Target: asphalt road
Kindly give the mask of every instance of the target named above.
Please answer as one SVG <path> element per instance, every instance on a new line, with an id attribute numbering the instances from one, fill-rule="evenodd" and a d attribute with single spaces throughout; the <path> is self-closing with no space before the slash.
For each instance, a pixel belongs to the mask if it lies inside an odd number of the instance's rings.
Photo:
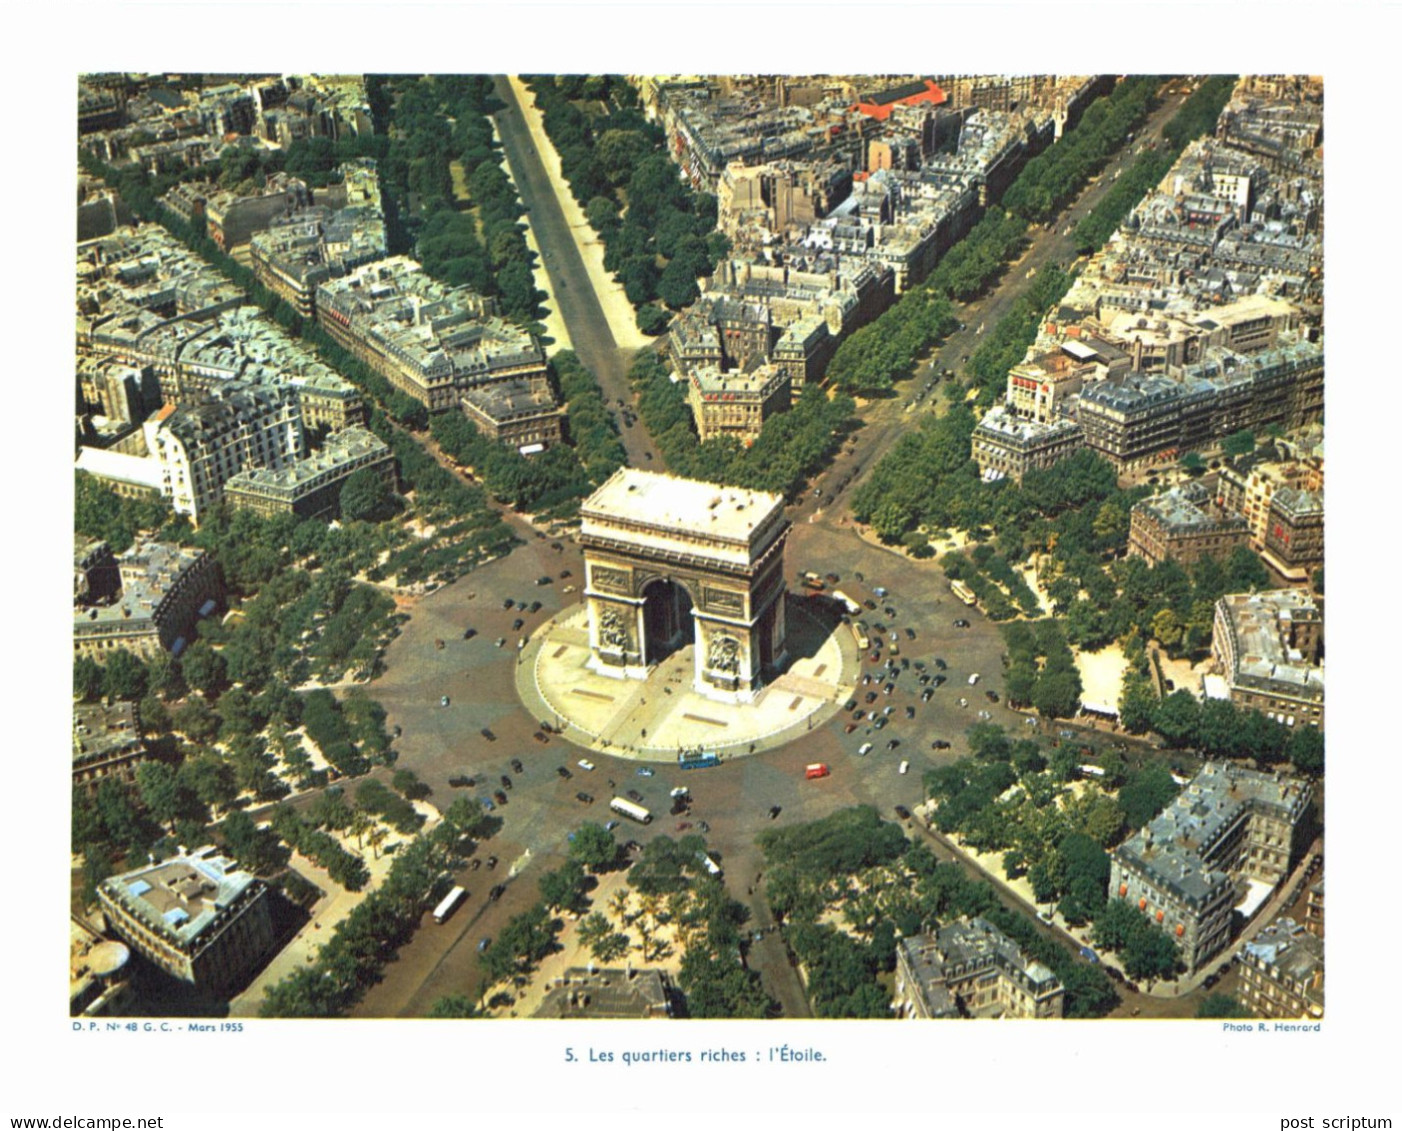
<path id="1" fill-rule="evenodd" d="M 511 173 L 529 213 L 529 219 L 541 252 L 553 299 L 565 321 L 575 353 L 594 374 L 613 413 L 632 467 L 648 468 L 656 462 L 655 449 L 641 421 L 626 427 L 618 408 L 620 401 L 632 405 L 632 394 L 626 377 L 633 351 L 619 347 L 613 337 L 547 173 L 523 118 L 512 87 L 503 75 L 495 77 L 495 93 L 508 107 L 494 117 Z"/>

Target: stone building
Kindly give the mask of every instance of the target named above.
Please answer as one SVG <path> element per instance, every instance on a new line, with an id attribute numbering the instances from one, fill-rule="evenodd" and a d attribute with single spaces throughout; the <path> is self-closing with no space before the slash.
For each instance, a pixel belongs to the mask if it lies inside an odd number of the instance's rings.
<path id="1" fill-rule="evenodd" d="M 127 783 L 134 782 L 136 767 L 147 759 L 147 750 L 141 734 L 136 705 L 128 701 L 81 705 L 74 707 L 72 780 L 74 787 L 80 787 L 93 794 L 103 780 L 113 779 Z"/>
<path id="2" fill-rule="evenodd" d="M 1085 446 L 1082 428 L 1073 420 L 1062 418 L 1047 422 L 1018 418 L 1001 406 L 989 410 L 974 430 L 971 440 L 972 455 L 985 481 L 1008 477 L 1020 484 L 1028 471 L 1046 469 Z"/>
<path id="3" fill-rule="evenodd" d="M 1212 649 L 1214 663 L 1226 680 L 1232 701 L 1242 708 L 1257 709 L 1288 726 L 1324 726 L 1323 612 L 1310 595 L 1291 589 L 1223 596 L 1215 607 Z"/>
<path id="4" fill-rule="evenodd" d="M 251 510 L 262 515 L 292 514 L 302 518 L 334 518 L 340 515 L 340 493 L 347 480 L 358 470 L 370 468 L 392 492 L 397 488 L 397 465 L 392 449 L 368 429 L 352 427 L 331 434 L 320 450 L 281 468 L 249 468 L 234 475 L 224 486 L 224 499 L 234 508 Z"/>
<path id="5" fill-rule="evenodd" d="M 996 1017 L 1026 1019 L 1061 1018 L 1064 1010 L 1064 988 L 1048 967 L 1028 957 L 996 927 L 981 918 L 965 918 L 944 925 L 934 932 L 903 938 L 898 942 L 894 1008 L 907 1019 L 937 1019 L 963 1017 Z"/>
<path id="6" fill-rule="evenodd" d="M 694 645 L 694 688 L 702 694 L 729 701 L 748 701 L 759 691 L 767 672 L 778 671 L 786 660 L 783 551 L 789 530 L 781 496 L 625 468 L 614 473 L 581 507 L 580 541 L 584 549 L 591 656 L 588 666 L 603 675 L 642 679 L 666 655 L 689 644 Z"/>
<path id="7" fill-rule="evenodd" d="M 588 968 L 572 967 L 550 984 L 534 1017 L 564 1020 L 617 1020 L 666 1019 L 672 1016 L 670 983 L 662 972 L 654 968 L 632 969 L 596 968 L 591 964 Z"/>
<path id="8" fill-rule="evenodd" d="M 1285 487 L 1275 492 L 1270 505 L 1262 553 L 1267 563 L 1289 581 L 1300 582 L 1307 581 L 1312 571 L 1324 564 L 1324 506 L 1322 494 Z"/>
<path id="9" fill-rule="evenodd" d="M 1276 920 L 1242 948 L 1240 959 L 1240 1001 L 1253 1016 L 1275 1019 L 1319 1019 L 1324 1013 L 1324 941 L 1287 916 Z"/>
<path id="10" fill-rule="evenodd" d="M 1311 796 L 1307 784 L 1297 779 L 1241 769 L 1230 764 L 1209 762 L 1166 809 L 1112 851 L 1109 895 L 1136 905 L 1176 941 L 1189 973 L 1202 967 L 1225 947 L 1231 936 L 1233 910 L 1238 901 L 1238 887 L 1250 879 L 1274 888 L 1288 873 Z"/>
<path id="11" fill-rule="evenodd" d="M 761 364 L 747 371 L 726 373 L 713 367 L 693 368 L 688 381 L 688 399 L 701 441 L 721 436 L 731 436 L 747 446 L 759 437 L 763 423 L 771 416 L 787 410 L 791 404 L 791 381 L 788 369 L 772 364 Z"/>
<path id="12" fill-rule="evenodd" d="M 209 847 L 111 877 L 99 885 L 98 896 L 108 930 L 124 939 L 134 950 L 175 979 L 191 984 L 214 997 L 226 997 L 237 991 L 274 943 L 267 886 Z"/>
<path id="13" fill-rule="evenodd" d="M 1169 560 L 1188 566 L 1204 557 L 1225 558 L 1238 546 L 1247 545 L 1248 529 L 1245 518 L 1227 512 L 1215 505 L 1207 488 L 1200 483 L 1187 483 L 1167 490 L 1135 504 L 1131 511 L 1128 552 L 1155 565 Z"/>
<path id="14" fill-rule="evenodd" d="M 544 378 L 508 380 L 466 390 L 462 395 L 462 411 L 485 436 L 517 449 L 523 455 L 535 454 L 561 443 L 563 436 L 564 412 L 557 404 Z"/>

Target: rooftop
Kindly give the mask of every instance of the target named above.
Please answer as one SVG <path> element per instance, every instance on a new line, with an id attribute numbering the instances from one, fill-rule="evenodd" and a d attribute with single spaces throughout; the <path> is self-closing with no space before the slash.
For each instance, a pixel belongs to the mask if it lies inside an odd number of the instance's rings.
<path id="1" fill-rule="evenodd" d="M 715 484 L 624 467 L 615 472 L 581 507 L 582 533 L 611 537 L 616 523 L 637 524 L 681 536 L 679 549 L 693 554 L 696 536 L 748 546 L 762 528 L 782 516 L 783 500 L 780 495 Z M 749 554 L 743 553 L 744 564 L 748 564 Z"/>
<path id="2" fill-rule="evenodd" d="M 114 903 L 184 949 L 191 949 L 219 917 L 259 883 L 252 875 L 239 869 L 233 861 L 214 854 L 215 848 L 209 847 L 114 877 L 103 882 L 101 890 Z"/>

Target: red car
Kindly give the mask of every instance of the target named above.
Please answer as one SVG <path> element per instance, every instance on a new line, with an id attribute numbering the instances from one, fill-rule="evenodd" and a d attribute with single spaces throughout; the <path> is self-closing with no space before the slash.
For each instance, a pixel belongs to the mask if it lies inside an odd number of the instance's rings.
<path id="1" fill-rule="evenodd" d="M 691 828 L 693 823 L 684 821 L 678 823 L 676 827 L 678 831 L 683 831 Z"/>

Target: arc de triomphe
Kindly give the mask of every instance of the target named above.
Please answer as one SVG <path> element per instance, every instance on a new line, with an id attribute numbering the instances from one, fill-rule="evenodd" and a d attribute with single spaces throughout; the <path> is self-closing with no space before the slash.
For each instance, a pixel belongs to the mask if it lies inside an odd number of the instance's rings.
<path id="1" fill-rule="evenodd" d="M 695 643 L 694 686 L 698 693 L 732 702 L 750 701 L 763 685 L 765 676 L 786 664 L 783 549 L 789 531 L 781 496 L 632 469 L 619 469 L 582 505 L 580 541 L 584 549 L 592 671 L 619 678 L 643 679 L 667 655 L 688 643 Z"/>

